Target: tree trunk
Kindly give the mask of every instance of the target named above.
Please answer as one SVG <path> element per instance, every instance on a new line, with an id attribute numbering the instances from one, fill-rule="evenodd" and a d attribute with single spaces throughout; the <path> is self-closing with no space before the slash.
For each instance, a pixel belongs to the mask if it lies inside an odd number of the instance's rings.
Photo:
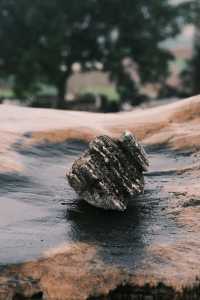
<path id="1" fill-rule="evenodd" d="M 57 96 L 57 100 L 55 104 L 55 108 L 60 109 L 65 109 L 66 107 L 66 102 L 65 98 L 67 90 L 67 82 L 71 74 L 68 72 L 67 72 L 63 74 L 59 81 L 57 85 L 57 92 L 58 90 Z"/>
<path id="2" fill-rule="evenodd" d="M 199 21 L 200 5 L 198 1 L 196 4 L 196 13 L 195 28 L 194 43 L 193 64 L 192 68 L 193 68 L 192 80 L 193 84 L 193 91 L 192 89 L 193 94 L 199 94 L 200 90 L 200 81 L 199 77 L 200 59 L 200 19 Z"/>

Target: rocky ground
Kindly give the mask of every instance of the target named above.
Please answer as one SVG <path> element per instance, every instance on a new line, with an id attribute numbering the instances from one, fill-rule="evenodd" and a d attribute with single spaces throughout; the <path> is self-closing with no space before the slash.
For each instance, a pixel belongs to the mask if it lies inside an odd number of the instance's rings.
<path id="1" fill-rule="evenodd" d="M 0 105 L 0 135 L 1 139 L 0 152 L 0 181 L 2 197 L 0 201 L 8 201 L 13 186 L 8 179 L 27 174 L 26 179 L 33 176 L 34 164 L 41 159 L 41 169 L 37 176 L 42 172 L 44 158 L 31 156 L 32 169 L 28 171 L 28 156 L 38 147 L 44 147 L 47 157 L 50 144 L 55 148 L 69 140 L 89 141 L 100 133 L 117 137 L 125 130 L 131 130 L 146 147 L 152 166 L 146 176 L 146 192 L 127 211 L 124 219 L 122 215 L 107 215 L 94 211 L 89 207 L 75 209 L 70 216 L 66 216 L 66 228 L 69 221 L 76 224 L 79 238 L 72 238 L 64 244 L 46 249 L 36 258 L 31 261 L 20 260 L 17 264 L 0 262 L 0 299 L 51 299 L 55 300 L 74 299 L 149 299 L 200 299 L 200 236 L 199 232 L 200 208 L 200 165 L 199 160 L 200 154 L 200 97 L 196 96 L 179 102 L 149 109 L 139 109 L 132 112 L 115 114 L 100 114 L 81 112 L 72 112 L 43 109 L 34 109 L 5 105 Z M 49 172 L 47 179 L 51 178 L 51 185 L 56 182 L 55 190 L 59 192 L 61 188 L 56 172 Z M 19 199 L 21 194 L 15 188 L 13 199 Z M 7 228 L 9 234 L 8 227 L 0 227 L 0 240 Z M 58 156 L 57 151 L 55 156 L 50 157 L 48 163 Z M 23 188 L 27 188 L 27 181 L 23 181 Z M 69 202 L 67 208 L 74 204 Z M 1 203 L 1 214 L 4 204 Z M 31 195 L 26 192 L 27 198 Z M 3 245 L 6 254 L 6 245 Z M 63 206 L 63 212 L 67 207 Z M 26 252 L 26 248 L 21 250 Z"/>

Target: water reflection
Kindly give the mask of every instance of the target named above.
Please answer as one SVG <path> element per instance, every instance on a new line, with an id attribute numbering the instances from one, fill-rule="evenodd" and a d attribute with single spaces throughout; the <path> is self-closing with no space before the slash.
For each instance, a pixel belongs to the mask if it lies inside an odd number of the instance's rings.
<path id="1" fill-rule="evenodd" d="M 106 261 L 130 267 L 134 267 L 145 254 L 145 247 L 148 243 L 149 238 L 148 231 L 154 221 L 154 214 L 151 213 L 154 205 L 151 201 L 147 201 L 144 205 L 145 198 L 150 196 L 149 192 L 147 192 L 142 197 L 140 196 L 132 200 L 126 212 L 108 211 L 101 210 L 90 205 L 83 201 L 75 200 L 72 206 L 67 208 L 66 217 L 66 221 L 71 223 L 71 229 L 70 238 L 74 241 L 88 242 L 100 247 L 102 256 Z"/>
<path id="2" fill-rule="evenodd" d="M 66 181 L 65 175 L 66 171 L 86 147 L 86 145 L 79 142 L 68 142 L 63 144 L 45 145 L 22 150 L 16 143 L 15 148 L 20 154 L 25 167 L 25 172 L 21 174 L 0 175 L 0 212 L 4 212 L 0 227 L 0 263 L 15 263 L 39 257 L 47 250 L 65 243 L 78 241 L 92 243 L 100 247 L 103 259 L 125 266 L 134 267 L 145 254 L 146 247 L 155 239 L 159 240 L 171 238 L 171 234 L 176 226 L 173 222 L 164 212 L 168 204 L 166 200 L 168 196 L 162 190 L 163 185 L 167 182 L 174 180 L 174 172 L 165 172 L 171 167 L 175 168 L 183 163 L 182 158 L 165 151 L 163 152 L 157 149 L 150 154 L 151 170 L 146 178 L 145 193 L 133 200 L 126 211 L 122 213 L 118 212 L 104 211 L 93 207 L 86 203 L 75 198 L 75 194 Z"/>

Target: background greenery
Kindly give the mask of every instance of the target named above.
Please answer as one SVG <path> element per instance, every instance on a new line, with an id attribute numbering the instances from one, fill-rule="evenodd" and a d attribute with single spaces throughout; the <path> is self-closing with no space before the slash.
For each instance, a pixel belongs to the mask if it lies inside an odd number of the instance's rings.
<path id="1" fill-rule="evenodd" d="M 187 95 L 199 92 L 199 79 L 198 72 L 200 63 L 199 20 L 199 1 L 180 1 L 176 4 L 166 0 L 86 0 L 82 1 L 78 0 L 0 0 L 0 77 L 3 82 L 9 82 L 9 86 L 0 85 L 0 93 L 2 97 L 16 98 L 25 101 L 36 98 L 43 103 L 38 96 L 52 96 L 44 106 L 50 106 L 60 108 L 66 108 L 66 98 L 68 82 L 74 71 L 73 66 L 78 63 L 82 72 L 88 72 L 96 69 L 97 64 L 101 66 L 101 71 L 107 73 L 113 85 L 109 87 L 95 86 L 80 91 L 80 95 L 86 93 L 105 96 L 109 101 L 122 103 L 127 102 L 135 106 L 146 99 L 148 95 L 144 95 L 141 87 L 145 84 L 159 84 L 160 94 L 167 96 L 170 89 L 167 80 L 170 75 L 170 64 L 174 58 L 171 52 L 162 46 L 163 42 L 178 35 L 187 23 L 193 23 L 197 30 L 195 45 L 194 57 L 188 62 L 179 61 L 179 64 L 185 65 L 185 70 L 181 75 L 188 88 L 181 91 Z M 138 79 L 133 75 L 133 68 L 137 73 Z"/>

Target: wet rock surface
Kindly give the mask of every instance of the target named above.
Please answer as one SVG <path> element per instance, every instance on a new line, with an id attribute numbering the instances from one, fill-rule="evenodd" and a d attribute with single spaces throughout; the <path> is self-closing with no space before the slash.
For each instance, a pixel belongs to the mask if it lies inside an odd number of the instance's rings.
<path id="1" fill-rule="evenodd" d="M 0 152 L 0 300 L 36 299 L 61 300 L 112 299 L 195 300 L 200 298 L 200 206 L 199 202 L 200 192 L 199 180 L 200 176 L 199 158 L 200 142 L 200 97 L 195 97 L 180 102 L 152 109 L 127 113 L 105 115 L 30 109 L 26 108 L 0 105 L 0 135 L 1 139 Z M 70 186 L 66 184 L 64 173 L 86 148 L 79 140 L 89 141 L 100 135 L 107 135 L 117 139 L 126 128 L 132 132 L 146 145 L 151 165 L 145 175 L 145 192 L 133 198 L 128 209 L 123 212 L 100 210 L 78 199 Z M 72 144 L 68 139 L 76 139 Z"/>
<path id="2" fill-rule="evenodd" d="M 79 159 L 74 162 L 70 171 L 67 175 L 68 181 L 81 198 L 87 202 L 99 208 L 122 211 L 126 209 L 128 204 L 129 200 L 133 201 L 134 196 L 142 193 L 144 189 L 144 179 L 143 172 L 147 170 L 149 164 L 148 161 L 147 156 L 143 148 L 136 139 L 130 132 L 125 132 L 118 140 L 105 135 L 97 137 L 89 144 L 89 148 Z"/>

